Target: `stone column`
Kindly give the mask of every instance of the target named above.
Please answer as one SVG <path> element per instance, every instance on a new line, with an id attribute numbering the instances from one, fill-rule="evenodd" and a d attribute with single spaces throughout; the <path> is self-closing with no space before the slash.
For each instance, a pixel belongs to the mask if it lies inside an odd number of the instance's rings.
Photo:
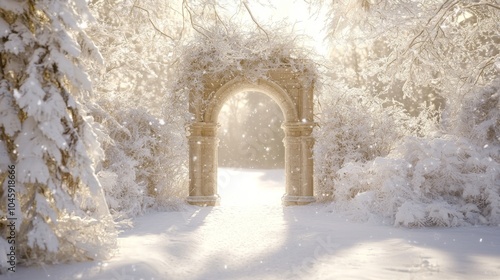
<path id="1" fill-rule="evenodd" d="M 285 163 L 286 185 L 286 193 L 282 199 L 283 205 L 304 205 L 315 201 L 313 189 L 313 158 L 312 149 L 314 140 L 311 134 L 315 123 L 311 122 L 300 122 L 298 123 L 284 123 L 282 126 L 285 131 L 285 137 L 284 141 L 285 147 Z"/>
<path id="2" fill-rule="evenodd" d="M 203 206 L 214 206 L 219 204 L 219 197 L 217 193 L 217 154 L 218 142 L 217 133 L 218 125 L 214 123 L 197 122 L 190 124 L 188 132 L 189 154 L 189 194 L 187 201 L 189 204 Z"/>

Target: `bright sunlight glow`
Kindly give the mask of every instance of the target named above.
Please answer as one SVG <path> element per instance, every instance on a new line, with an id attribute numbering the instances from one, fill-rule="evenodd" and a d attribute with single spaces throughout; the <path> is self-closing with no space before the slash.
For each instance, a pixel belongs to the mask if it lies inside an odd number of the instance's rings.
<path id="1" fill-rule="evenodd" d="M 304 34 L 310 38 L 302 37 L 301 40 L 305 45 L 305 47 L 312 47 L 318 55 L 326 56 L 328 52 L 325 42 L 326 34 L 324 27 L 325 20 L 327 16 L 324 10 L 312 10 L 305 0 L 279 0 L 277 1 L 253 1 L 247 4 L 258 23 L 262 25 L 265 30 L 267 24 L 273 26 L 278 22 L 283 22 L 286 27 L 294 31 L 298 34 Z M 239 5 L 235 5 L 234 1 L 223 2 L 224 12 L 230 16 L 240 12 L 239 18 L 248 26 L 255 26 L 251 18 L 244 8 Z"/>
<path id="2" fill-rule="evenodd" d="M 218 191 L 221 197 L 221 206 L 236 206 L 253 207 L 258 208 L 264 205 L 275 205 L 279 206 L 281 203 L 281 197 L 285 192 L 285 184 L 284 169 L 278 169 L 268 170 L 250 169 L 226 168 L 218 168 Z"/>

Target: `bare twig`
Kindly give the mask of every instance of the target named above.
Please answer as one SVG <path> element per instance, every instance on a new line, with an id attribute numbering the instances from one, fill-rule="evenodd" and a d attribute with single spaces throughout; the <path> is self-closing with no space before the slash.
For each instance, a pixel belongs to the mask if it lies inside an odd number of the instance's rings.
<path id="1" fill-rule="evenodd" d="M 431 30 L 436 30 L 445 19 L 445 16 L 450 9 L 459 3 L 458 1 L 453 1 L 447 0 L 449 1 L 444 2 L 434 14 L 433 16 L 429 18 L 423 29 L 414 37 L 406 49 L 403 53 L 404 54 L 405 54 L 412 48 L 416 45 L 416 40 L 424 34 L 425 28 L 426 27 L 428 27 L 432 20 L 436 18 L 440 13 L 441 15 L 432 28 L 428 29 Z M 425 38 L 421 41 L 419 42 L 424 43 L 429 40 L 430 36 L 430 34 L 428 30 L 425 34 L 426 34 Z M 449 5 L 445 8 L 446 4 L 450 4 Z M 442 10 L 445 9 L 444 11 Z"/>
<path id="2" fill-rule="evenodd" d="M 178 35 L 178 38 L 181 39 L 184 33 L 185 27 L 185 17 L 184 10 L 181 6 L 181 10 L 180 12 L 176 9 L 172 7 L 169 6 L 170 9 L 179 15 L 182 16 L 182 27 Z"/>
<path id="3" fill-rule="evenodd" d="M 133 8 L 136 8 L 146 12 L 148 16 L 148 19 L 151 24 L 155 30 L 164 36 L 165 36 L 172 40 L 173 41 L 175 41 L 175 39 L 171 36 L 165 33 L 159 29 L 151 19 L 149 10 L 143 8 L 136 5 L 134 5 Z"/>
<path id="4" fill-rule="evenodd" d="M 227 34 L 229 33 L 227 28 L 223 21 L 222 20 L 219 16 L 217 12 L 216 6 L 214 4 L 213 6 L 214 12 L 217 20 L 222 24 Z"/>
<path id="5" fill-rule="evenodd" d="M 490 3 L 475 3 L 477 4 L 472 4 L 465 6 L 464 7 L 464 8 L 468 8 L 476 6 L 488 6 L 493 8 L 496 9 L 500 10 L 500 6 L 498 5 L 497 5 Z"/>
<path id="6" fill-rule="evenodd" d="M 191 9 L 187 3 L 187 1 L 185 0 L 183 1 L 183 5 L 186 9 L 189 15 L 191 25 L 195 31 L 202 35 L 208 39 L 210 39 L 210 37 L 206 34 L 199 30 L 198 29 L 198 28 L 202 29 L 206 32 L 209 33 L 206 29 L 201 26 L 198 25 L 194 22 L 192 13 Z"/>
<path id="7" fill-rule="evenodd" d="M 270 40 L 267 32 L 262 28 L 254 17 L 251 11 L 246 2 L 247 1 L 242 1 L 242 3 L 249 14 L 252 20 L 257 26 L 260 30 L 264 32 L 267 38 L 268 43 Z"/>
<path id="8" fill-rule="evenodd" d="M 480 71 L 476 77 L 475 82 L 474 80 L 474 85 L 476 85 L 479 79 L 482 75 L 486 67 L 487 67 L 494 64 L 494 60 L 496 57 L 494 56 L 487 60 L 481 68 Z"/>

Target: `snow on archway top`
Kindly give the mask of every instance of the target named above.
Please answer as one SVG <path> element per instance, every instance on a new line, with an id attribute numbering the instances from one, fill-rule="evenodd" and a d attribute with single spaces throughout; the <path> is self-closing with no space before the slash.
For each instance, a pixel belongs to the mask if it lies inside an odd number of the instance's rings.
<path id="1" fill-rule="evenodd" d="M 318 76 L 317 63 L 315 63 L 315 56 L 312 50 L 302 47 L 298 38 L 292 34 L 286 34 L 279 32 L 265 34 L 256 32 L 240 32 L 236 31 L 230 32 L 224 29 L 214 29 L 204 34 L 199 34 L 190 42 L 183 46 L 183 51 L 180 58 L 180 62 L 175 81 L 171 90 L 177 94 L 193 94 L 201 96 L 207 93 L 207 87 L 218 88 L 237 77 L 250 82 L 255 82 L 259 80 L 274 80 L 270 75 L 270 70 L 285 69 L 300 78 L 302 85 L 314 84 L 317 89 Z"/>

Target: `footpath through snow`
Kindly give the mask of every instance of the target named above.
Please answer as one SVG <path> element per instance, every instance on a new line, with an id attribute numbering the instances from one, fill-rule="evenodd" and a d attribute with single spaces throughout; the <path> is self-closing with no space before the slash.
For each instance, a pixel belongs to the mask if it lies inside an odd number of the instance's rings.
<path id="1" fill-rule="evenodd" d="M 134 228 L 121 233 L 119 240 L 119 250 L 114 258 L 104 262 L 65 264 L 26 268 L 20 267 L 17 272 L 9 275 L 0 275 L 0 279 L 112 279 L 121 280 L 156 279 L 484 279 L 500 279 L 500 227 L 478 227 L 414 229 L 396 228 L 386 225 L 352 223 L 339 215 L 325 212 L 322 205 L 315 205 L 283 208 L 280 204 L 280 198 L 284 191 L 284 170 L 245 170 L 223 169 L 219 171 L 220 191 L 222 199 L 222 206 L 201 208 L 190 206 L 181 212 L 150 213 L 134 220 Z"/>

